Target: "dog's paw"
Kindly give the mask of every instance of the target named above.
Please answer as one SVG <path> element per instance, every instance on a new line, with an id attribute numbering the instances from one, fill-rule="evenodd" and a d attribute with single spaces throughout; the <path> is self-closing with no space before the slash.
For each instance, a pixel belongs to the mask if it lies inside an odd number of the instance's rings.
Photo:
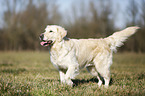
<path id="1" fill-rule="evenodd" d="M 73 87 L 73 82 L 69 79 L 70 80 L 66 80 L 66 84 L 72 87 Z"/>

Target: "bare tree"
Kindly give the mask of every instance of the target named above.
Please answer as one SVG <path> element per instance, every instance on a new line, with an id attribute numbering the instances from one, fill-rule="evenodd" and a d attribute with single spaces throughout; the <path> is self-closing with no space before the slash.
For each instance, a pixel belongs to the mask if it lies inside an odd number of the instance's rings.
<path id="1" fill-rule="evenodd" d="M 144 29 L 145 27 L 145 0 L 142 0 L 141 3 L 140 7 L 141 5 L 141 21 L 140 19 L 141 24 L 140 24 Z"/>
<path id="2" fill-rule="evenodd" d="M 43 31 L 47 24 L 57 24 L 60 22 L 61 16 L 58 10 L 58 9 L 57 5 L 51 1 L 52 2 L 50 3 L 54 5 L 49 5 L 50 2 L 49 2 L 45 0 L 41 0 L 41 2 L 37 0 L 28 0 L 30 1 L 22 0 L 14 0 L 8 1 L 10 0 L 4 0 L 4 5 L 6 8 L 6 10 L 4 14 L 4 24 L 3 33 L 0 33 L 2 37 L 4 35 L 6 40 L 0 40 L 0 42 L 4 42 L 0 44 L 1 46 L 5 46 L 5 50 L 24 50 L 31 49 L 36 50 L 40 48 L 39 41 L 39 34 Z M 22 4 L 26 6 L 24 8 L 20 7 Z M 50 6 L 51 10 L 48 10 L 48 5 Z M 21 8 L 23 9 L 18 9 Z M 52 10 L 53 8 L 53 12 Z"/>
<path id="3" fill-rule="evenodd" d="M 137 25 L 138 19 L 137 19 L 139 7 L 138 8 L 138 3 L 134 0 L 130 0 L 129 2 L 129 6 L 127 8 L 128 10 L 127 11 L 129 16 L 129 20 L 131 21 L 128 21 L 127 26 L 133 26 Z M 137 52 L 139 49 L 136 47 L 139 46 L 137 42 L 138 42 L 137 37 L 137 35 L 134 35 L 131 39 L 127 40 L 129 41 L 127 42 L 125 47 L 123 48 L 127 47 L 125 48 L 129 51 L 133 51 L 132 52 L 134 51 Z"/>
<path id="4" fill-rule="evenodd" d="M 140 10 L 141 12 L 139 19 L 140 18 L 138 21 L 138 25 L 142 26 L 141 27 L 141 28 L 138 33 L 137 36 L 138 34 L 137 38 L 138 42 L 137 42 L 139 46 L 136 47 L 138 47 L 138 51 L 141 52 L 145 52 L 145 43 L 144 45 L 145 37 L 144 39 L 145 33 L 145 0 L 141 0 Z"/>
<path id="5" fill-rule="evenodd" d="M 60 6 L 57 5 L 57 0 L 3 0 L 3 5 L 5 8 L 5 10 L 3 14 L 3 26 L 1 26 L 0 31 L 0 50 L 38 50 L 42 48 L 39 43 L 39 34 L 43 32 L 47 24 L 52 24 L 65 25 L 65 27 L 68 31 L 68 37 L 81 38 L 90 38 L 105 37 L 113 33 L 114 31 L 114 22 L 112 6 L 113 6 L 112 0 L 89 0 L 86 4 L 85 2 L 81 0 L 77 0 L 77 5 L 75 2 L 71 7 L 71 11 L 69 10 L 71 14 L 70 15 L 68 11 L 65 15 L 64 17 L 64 13 L 60 13 L 59 8 Z M 132 38 L 131 37 L 122 49 L 122 51 L 144 52 L 145 52 L 145 43 L 144 45 L 145 37 L 144 39 L 145 33 L 145 0 L 141 0 L 141 3 L 139 3 L 135 0 L 130 0 L 127 9 L 126 9 L 129 17 L 127 22 L 126 26 L 132 26 L 137 25 L 141 26 L 141 30 L 138 30 L 141 32 L 137 32 Z M 63 21 L 67 16 L 67 23 Z"/>
<path id="6" fill-rule="evenodd" d="M 105 36 L 112 34 L 110 33 L 113 32 L 113 21 L 110 17 L 110 16 L 112 13 L 111 7 L 109 6 L 113 3 L 106 2 L 108 3 L 108 5 L 101 1 L 97 1 L 99 0 L 95 1 L 88 1 L 90 2 L 86 5 L 83 1 L 79 1 L 81 2 L 77 3 L 77 6 L 79 6 L 79 10 L 78 7 L 74 7 L 74 4 L 72 8 L 72 9 L 74 13 L 73 12 L 74 16 L 74 19 L 73 17 L 74 23 L 73 22 L 72 26 L 71 30 L 68 31 L 71 31 L 71 36 L 78 38 L 93 38 Z M 98 12 L 98 7 L 95 7 L 99 4 L 102 4 L 103 7 L 100 8 L 102 8 L 101 12 L 100 9 Z"/>
<path id="7" fill-rule="evenodd" d="M 8 42 L 4 41 L 6 44 L 7 42 L 6 46 L 8 46 L 5 48 L 10 49 L 16 49 L 17 45 L 18 38 L 16 37 L 18 37 L 17 34 L 17 28 L 19 17 L 19 15 L 17 15 L 17 8 L 18 10 L 17 6 L 22 4 L 22 1 L 18 0 L 14 0 L 10 2 L 9 0 L 4 0 L 3 2 L 7 10 L 7 11 L 4 12 L 4 26 L 5 34 L 6 34 L 8 35 L 4 35 L 8 38 Z"/>

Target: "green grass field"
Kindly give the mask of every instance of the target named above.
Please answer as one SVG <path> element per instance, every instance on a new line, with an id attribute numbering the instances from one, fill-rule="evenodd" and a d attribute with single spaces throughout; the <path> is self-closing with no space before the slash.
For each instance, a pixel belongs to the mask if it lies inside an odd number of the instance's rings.
<path id="1" fill-rule="evenodd" d="M 90 75 L 86 70 L 87 69 L 83 69 L 73 82 L 75 82 L 76 86 L 72 87 L 65 85 L 63 85 L 60 83 L 58 71 L 56 70 L 50 62 L 49 57 L 49 53 L 47 52 L 0 52 L 0 96 L 21 95 L 32 96 L 30 95 L 37 96 L 90 96 L 103 96 L 107 95 L 112 96 L 120 96 L 124 95 L 137 96 L 145 96 L 145 54 L 125 53 L 120 53 L 114 54 L 113 63 L 111 67 L 111 80 L 110 87 L 107 89 L 103 87 L 98 88 L 97 83 L 97 79 Z"/>

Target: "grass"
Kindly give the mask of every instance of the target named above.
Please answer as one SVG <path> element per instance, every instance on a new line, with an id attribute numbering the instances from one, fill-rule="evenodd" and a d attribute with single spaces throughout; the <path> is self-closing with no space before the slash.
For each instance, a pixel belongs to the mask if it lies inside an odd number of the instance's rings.
<path id="1" fill-rule="evenodd" d="M 111 80 L 110 87 L 107 89 L 103 87 L 103 86 L 99 88 L 97 85 L 97 79 L 93 77 L 84 69 L 83 69 L 73 82 L 77 85 L 73 87 L 72 87 L 65 85 L 63 85 L 60 83 L 58 71 L 56 70 L 50 62 L 49 57 L 49 53 L 47 52 L 0 52 L 0 96 L 21 95 L 32 96 L 30 95 L 37 96 L 69 96 L 100 96 L 108 95 L 111 96 L 130 95 L 130 96 L 134 95 L 141 96 L 145 95 L 145 54 L 125 53 L 122 54 L 118 53 L 114 55 L 113 65 L 111 67 L 112 78 Z"/>

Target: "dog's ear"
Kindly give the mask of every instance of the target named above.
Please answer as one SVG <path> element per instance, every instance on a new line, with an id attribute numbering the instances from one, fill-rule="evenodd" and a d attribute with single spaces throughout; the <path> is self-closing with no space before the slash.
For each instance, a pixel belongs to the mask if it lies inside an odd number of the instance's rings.
<path id="1" fill-rule="evenodd" d="M 59 41 L 61 41 L 67 34 L 67 32 L 64 28 L 60 27 L 58 29 L 57 27 L 57 32 L 59 32 L 60 36 Z"/>

